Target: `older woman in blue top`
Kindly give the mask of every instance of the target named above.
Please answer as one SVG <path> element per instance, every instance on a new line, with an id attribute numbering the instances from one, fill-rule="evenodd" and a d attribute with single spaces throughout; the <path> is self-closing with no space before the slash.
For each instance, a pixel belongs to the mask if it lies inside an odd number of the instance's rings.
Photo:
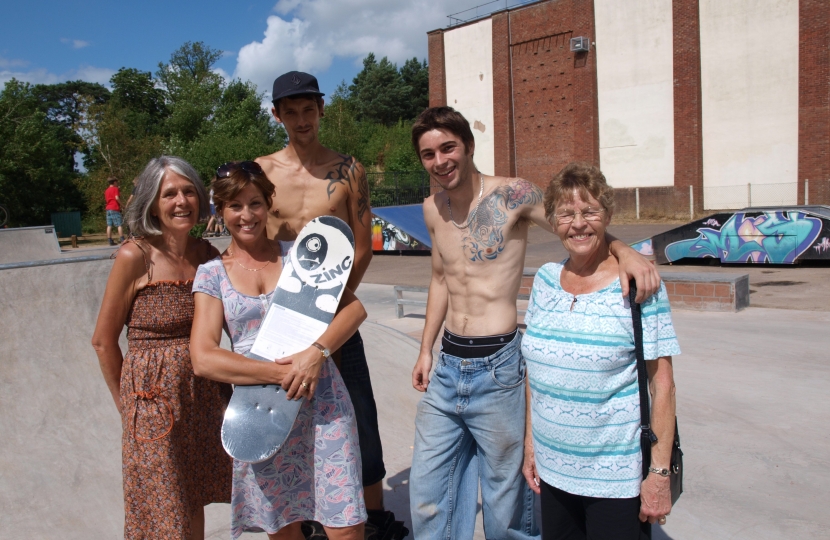
<path id="1" fill-rule="evenodd" d="M 563 263 L 546 263 L 536 275 L 525 321 L 527 328 L 521 349 L 528 366 L 528 390 L 524 474 L 532 489 L 542 497 L 543 539 L 635 540 L 650 534 L 650 523 L 664 523 L 671 509 L 670 479 L 653 472 L 643 481 L 640 442 L 640 410 L 633 328 L 628 302 L 622 295 L 617 259 L 610 254 L 605 233 L 613 213 L 613 191 L 597 167 L 572 162 L 555 177 L 546 190 L 544 204 L 547 217 L 570 255 Z M 671 357 L 679 352 L 664 284 L 659 291 L 642 304 L 645 357 L 652 400 L 652 427 L 659 440 L 652 449 L 651 468 L 669 469 L 675 417 L 675 392 Z"/>

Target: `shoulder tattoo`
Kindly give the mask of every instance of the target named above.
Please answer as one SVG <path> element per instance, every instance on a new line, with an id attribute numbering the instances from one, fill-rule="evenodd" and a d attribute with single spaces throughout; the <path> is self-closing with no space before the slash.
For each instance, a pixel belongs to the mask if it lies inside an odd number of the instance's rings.
<path id="1" fill-rule="evenodd" d="M 543 197 L 542 191 L 535 185 L 528 181 L 520 179 L 497 188 L 483 199 L 476 213 L 468 218 L 468 233 L 463 239 L 463 248 L 468 258 L 473 262 L 496 259 L 504 248 L 504 234 L 510 211 L 517 210 L 520 206 L 540 204 Z"/>
<path id="2" fill-rule="evenodd" d="M 327 193 L 329 200 L 339 184 L 347 186 L 352 190 L 351 181 L 351 173 L 356 162 L 351 156 L 344 155 L 340 155 L 340 159 L 326 175 L 323 180 L 328 182 Z"/>

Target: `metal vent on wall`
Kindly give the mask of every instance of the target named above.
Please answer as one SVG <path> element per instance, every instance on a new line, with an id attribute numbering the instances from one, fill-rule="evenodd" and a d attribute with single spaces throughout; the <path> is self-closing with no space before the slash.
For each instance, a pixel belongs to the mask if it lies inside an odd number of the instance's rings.
<path id="1" fill-rule="evenodd" d="M 589 38 L 585 37 L 574 37 L 570 39 L 570 51 L 575 52 L 586 52 L 590 51 L 590 42 Z"/>

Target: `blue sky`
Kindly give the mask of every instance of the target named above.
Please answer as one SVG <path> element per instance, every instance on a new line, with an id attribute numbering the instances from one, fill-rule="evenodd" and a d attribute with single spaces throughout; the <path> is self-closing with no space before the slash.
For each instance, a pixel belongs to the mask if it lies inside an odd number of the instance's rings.
<path id="1" fill-rule="evenodd" d="M 172 51 L 187 41 L 202 41 L 227 53 L 216 65 L 225 76 L 252 80 L 268 98 L 271 82 L 279 74 L 292 69 L 307 71 L 318 76 L 323 93 L 330 94 L 341 80 L 349 82 L 359 70 L 361 60 L 369 51 L 399 63 L 414 56 L 423 59 L 427 54 L 426 31 L 446 26 L 448 14 L 482 3 L 475 0 L 256 0 L 238 3 L 209 1 L 195 2 L 147 0 L 133 4 L 127 2 L 32 0 L 28 2 L 5 2 L 3 8 L 5 24 L 0 40 L 0 85 L 13 77 L 35 83 L 49 83 L 80 79 L 106 84 L 110 76 L 122 66 L 155 72 L 159 62 L 167 62 Z"/>

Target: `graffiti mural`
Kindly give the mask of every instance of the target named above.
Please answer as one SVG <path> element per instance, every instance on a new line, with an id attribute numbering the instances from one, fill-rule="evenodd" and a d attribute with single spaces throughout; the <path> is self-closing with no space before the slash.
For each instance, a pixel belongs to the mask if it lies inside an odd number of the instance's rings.
<path id="1" fill-rule="evenodd" d="M 660 263 L 676 261 L 685 258 L 716 258 L 725 263 L 757 263 L 792 264 L 806 252 L 808 258 L 812 253 L 811 247 L 816 247 L 815 252 L 820 252 L 821 248 L 812 245 L 820 238 L 824 225 L 824 220 L 805 211 L 766 211 L 738 212 L 731 214 L 717 214 L 655 237 L 654 248 Z M 664 252 L 665 260 L 661 256 Z"/>
<path id="2" fill-rule="evenodd" d="M 642 255 L 647 258 L 651 258 L 654 256 L 654 252 L 651 238 L 649 238 L 629 245 L 633 248 L 633 249 Z"/>
<path id="3" fill-rule="evenodd" d="M 373 251 L 430 250 L 429 247 L 425 245 L 404 231 L 392 224 L 376 216 L 372 216 L 372 247 Z"/>

